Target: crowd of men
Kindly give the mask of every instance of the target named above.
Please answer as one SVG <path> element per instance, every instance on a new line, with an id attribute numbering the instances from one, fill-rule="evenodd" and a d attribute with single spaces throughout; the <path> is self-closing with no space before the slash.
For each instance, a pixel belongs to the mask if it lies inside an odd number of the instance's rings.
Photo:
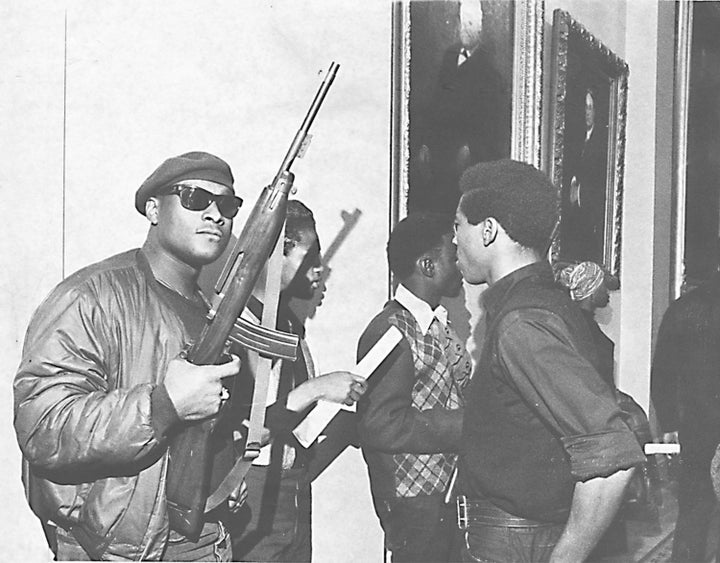
<path id="1" fill-rule="evenodd" d="M 87 267 L 63 280 L 40 306 L 31 320 L 14 384 L 16 434 L 24 457 L 23 478 L 30 506 L 40 520 L 57 560 L 311 561 L 311 465 L 318 442 L 305 449 L 292 432 L 318 400 L 357 405 L 356 432 L 369 473 L 374 508 L 384 532 L 386 551 L 393 561 L 586 561 L 616 516 L 633 471 L 647 460 L 620 404 L 603 342 L 591 317 L 613 287 L 597 264 L 574 265 L 558 278 L 546 256 L 558 218 L 558 190 L 543 173 L 530 165 L 506 159 L 469 166 L 460 179 L 461 196 L 454 217 L 430 213 L 413 213 L 395 225 L 387 245 L 388 265 L 397 284 L 393 297 L 371 321 L 356 344 L 360 361 L 392 326 L 401 333 L 400 342 L 368 380 L 347 371 L 316 374 L 301 322 L 289 307 L 290 298 L 310 299 L 322 275 L 321 251 L 312 210 L 294 199 L 289 202 L 283 245 L 277 327 L 300 338 L 296 361 L 271 361 L 262 445 L 251 466 L 218 507 L 206 513 L 199 533 L 189 537 L 167 517 L 174 504 L 166 492 L 169 445 L 178 434 L 201 421 L 211 421 L 212 486 L 245 450 L 261 358 L 236 345 L 218 365 L 196 365 L 187 360 L 185 349 L 205 328 L 211 306 L 200 287 L 201 270 L 218 259 L 230 240 L 233 221 L 241 204 L 229 165 L 214 155 L 196 151 L 167 159 L 139 186 L 134 205 L 150 224 L 144 245 Z M 475 345 L 480 354 L 474 365 L 440 301 L 459 294 L 463 283 L 487 286 L 482 297 L 484 331 Z M 242 316 L 258 324 L 271 297 L 257 288 Z"/>

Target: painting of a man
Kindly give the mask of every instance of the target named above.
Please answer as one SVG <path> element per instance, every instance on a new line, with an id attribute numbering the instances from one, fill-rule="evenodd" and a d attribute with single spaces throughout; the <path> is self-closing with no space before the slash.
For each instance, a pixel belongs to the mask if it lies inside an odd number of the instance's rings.
<path id="1" fill-rule="evenodd" d="M 452 2 L 439 1 L 412 2 L 410 6 L 411 40 L 409 114 L 410 127 L 409 184 L 408 211 L 454 212 L 459 198 L 458 181 L 463 171 L 474 163 L 508 157 L 510 153 L 514 3 L 496 0 L 464 0 Z"/>
<path id="2" fill-rule="evenodd" d="M 583 104 L 579 109 L 577 104 L 573 107 L 569 100 L 566 134 L 565 168 L 563 176 L 561 234 L 561 253 L 563 258 L 579 261 L 590 260 L 602 263 L 605 238 L 605 231 L 607 199 L 608 136 L 607 123 L 607 102 L 602 104 L 597 89 L 593 87 L 583 88 Z"/>

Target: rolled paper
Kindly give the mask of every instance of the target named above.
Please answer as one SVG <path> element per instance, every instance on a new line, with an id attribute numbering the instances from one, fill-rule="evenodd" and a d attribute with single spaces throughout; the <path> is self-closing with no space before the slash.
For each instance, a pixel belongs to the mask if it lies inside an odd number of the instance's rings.
<path id="1" fill-rule="evenodd" d="M 308 448 L 317 439 L 333 418 L 342 408 L 342 404 L 323 400 L 320 400 L 302 421 L 296 427 L 292 432 L 303 447 Z M 355 367 L 349 371 L 365 379 L 369 378 L 402 339 L 402 334 L 396 327 L 391 326 Z"/>

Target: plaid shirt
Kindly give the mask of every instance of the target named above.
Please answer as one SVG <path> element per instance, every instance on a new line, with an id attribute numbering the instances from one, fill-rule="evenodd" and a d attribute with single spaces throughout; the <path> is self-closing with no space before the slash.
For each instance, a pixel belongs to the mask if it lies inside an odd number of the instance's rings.
<path id="1" fill-rule="evenodd" d="M 410 346 L 415 370 L 415 382 L 412 392 L 412 406 L 420 411 L 440 406 L 449 410 L 460 408 L 463 404 L 461 392 L 468 380 L 471 370 L 471 362 L 463 344 L 448 324 L 443 325 L 436 317 L 424 335 L 414 316 L 405 308 L 391 315 L 388 322 L 399 329 Z M 402 453 L 393 455 L 395 466 L 395 483 L 396 495 L 400 497 L 410 497 L 444 492 L 456 465 L 457 454 L 420 454 Z"/>

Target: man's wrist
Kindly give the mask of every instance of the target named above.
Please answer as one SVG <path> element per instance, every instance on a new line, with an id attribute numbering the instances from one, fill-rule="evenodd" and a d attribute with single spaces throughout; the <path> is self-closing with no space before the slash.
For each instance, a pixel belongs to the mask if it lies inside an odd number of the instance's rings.
<path id="1" fill-rule="evenodd" d="M 163 382 L 152 389 L 150 396 L 151 403 L 150 412 L 151 424 L 153 428 L 156 439 L 160 441 L 168 437 L 173 427 L 179 425 L 182 421 L 168 393 Z"/>
<path id="2" fill-rule="evenodd" d="M 319 399 L 317 386 L 314 379 L 308 379 L 289 393 L 287 398 L 286 407 L 289 410 L 299 412 L 304 410 Z"/>

